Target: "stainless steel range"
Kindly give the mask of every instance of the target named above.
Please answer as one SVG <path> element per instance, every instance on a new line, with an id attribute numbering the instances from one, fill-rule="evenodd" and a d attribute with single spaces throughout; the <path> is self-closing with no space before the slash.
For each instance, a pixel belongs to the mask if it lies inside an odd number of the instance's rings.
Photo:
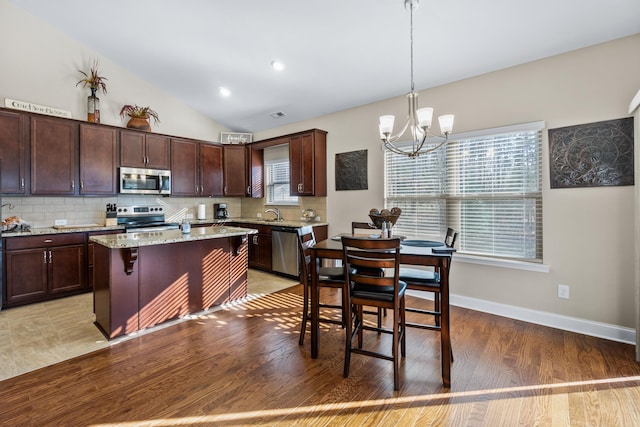
<path id="1" fill-rule="evenodd" d="M 164 207 L 159 205 L 151 205 L 149 206 L 123 206 L 117 208 L 117 224 L 125 226 L 125 232 L 129 233 L 154 231 L 173 230 L 179 229 L 179 223 L 165 222 L 165 216 Z"/>

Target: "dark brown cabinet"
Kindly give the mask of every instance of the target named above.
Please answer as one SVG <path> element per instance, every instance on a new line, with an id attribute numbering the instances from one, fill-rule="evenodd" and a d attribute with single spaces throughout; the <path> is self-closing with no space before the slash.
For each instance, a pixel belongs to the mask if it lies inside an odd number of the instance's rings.
<path id="1" fill-rule="evenodd" d="M 221 146 L 202 142 L 171 138 L 171 147 L 172 195 L 177 196 L 223 196 L 223 150 Z"/>
<path id="2" fill-rule="evenodd" d="M 76 176 L 77 154 L 76 145 L 78 124 L 72 120 L 35 116 L 31 117 L 30 139 L 31 157 L 31 195 L 76 195 Z"/>
<path id="3" fill-rule="evenodd" d="M 172 183 L 171 194 L 175 196 L 198 196 L 200 192 L 200 187 L 198 165 L 198 142 L 171 138 L 171 161 Z"/>
<path id="4" fill-rule="evenodd" d="M 7 307 L 46 300 L 85 291 L 87 287 L 85 278 L 86 268 L 85 249 L 86 245 L 84 233 L 67 233 L 63 234 L 4 238 L 6 271 L 5 292 L 3 306 Z"/>
<path id="5" fill-rule="evenodd" d="M 254 149 L 250 146 L 247 146 L 246 150 L 247 162 L 247 180 L 248 190 L 246 196 L 254 198 L 260 198 L 264 197 L 264 149 Z"/>
<path id="6" fill-rule="evenodd" d="M 326 175 L 326 132 L 316 129 L 307 132 L 290 136 L 289 141 L 290 173 L 290 194 L 293 196 L 326 196 L 327 192 Z"/>
<path id="7" fill-rule="evenodd" d="M 23 114 L 5 111 L 0 111 L 0 137 L 1 181 L 1 191 L 3 194 L 20 195 L 26 194 L 27 163 L 26 151 L 28 134 L 29 117 Z"/>
<path id="8" fill-rule="evenodd" d="M 238 196 L 243 197 L 247 194 L 246 177 L 245 148 L 243 145 L 223 145 L 223 152 L 224 196 Z"/>
<path id="9" fill-rule="evenodd" d="M 261 231 L 257 234 L 249 235 L 249 267 L 267 271 L 272 271 L 272 238 L 270 230 L 266 232 Z M 250 228 L 256 228 L 254 225 Z"/>
<path id="10" fill-rule="evenodd" d="M 200 191 L 199 195 L 204 196 L 223 196 L 223 149 L 221 146 L 207 143 L 199 143 L 199 169 Z"/>
<path id="11" fill-rule="evenodd" d="M 148 134 L 138 131 L 122 130 L 120 133 L 120 166 L 159 169 L 169 169 L 171 165 L 170 160 L 170 138 L 160 135 Z"/>
<path id="12" fill-rule="evenodd" d="M 80 156 L 79 166 L 80 182 L 80 195 L 115 195 L 117 191 L 116 164 L 116 129 L 108 127 L 94 125 L 82 124 L 80 126 L 79 154 Z"/>

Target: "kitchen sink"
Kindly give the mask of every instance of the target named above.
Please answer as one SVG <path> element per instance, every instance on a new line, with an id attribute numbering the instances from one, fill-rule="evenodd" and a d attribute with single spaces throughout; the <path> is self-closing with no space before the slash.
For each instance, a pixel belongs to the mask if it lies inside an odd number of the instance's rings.
<path id="1" fill-rule="evenodd" d="M 260 219 L 256 219 L 256 221 L 261 222 L 279 222 L 286 221 L 282 218 L 278 219 L 272 219 L 258 218 Z"/>

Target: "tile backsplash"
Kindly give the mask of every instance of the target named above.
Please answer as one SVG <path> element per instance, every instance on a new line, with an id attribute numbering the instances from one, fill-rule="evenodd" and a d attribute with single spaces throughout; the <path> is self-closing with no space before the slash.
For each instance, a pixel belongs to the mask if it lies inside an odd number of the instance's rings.
<path id="1" fill-rule="evenodd" d="M 196 219 L 198 204 L 206 204 L 206 219 L 213 219 L 213 203 L 227 203 L 230 218 L 254 218 L 265 210 L 273 206 L 264 206 L 265 199 L 233 198 L 180 198 L 130 195 L 120 195 L 111 197 L 2 197 L 2 208 L 0 215 L 2 219 L 12 216 L 18 216 L 34 228 L 50 227 L 54 225 L 54 221 L 60 219 L 66 220 L 68 225 L 96 224 L 101 225 L 105 224 L 105 209 L 107 204 L 115 203 L 119 206 L 160 204 L 165 206 L 167 218 L 173 221 L 179 221 L 186 215 L 191 214 Z M 276 206 L 281 212 L 281 216 L 288 220 L 299 220 L 303 209 L 313 209 L 322 221 L 326 221 L 326 197 L 300 197 L 298 206 Z"/>

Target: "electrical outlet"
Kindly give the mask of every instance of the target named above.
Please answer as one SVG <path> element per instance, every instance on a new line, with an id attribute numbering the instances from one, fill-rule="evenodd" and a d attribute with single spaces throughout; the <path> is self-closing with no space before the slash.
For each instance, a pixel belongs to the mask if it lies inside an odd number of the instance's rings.
<path id="1" fill-rule="evenodd" d="M 194 215 L 192 214 L 186 214 L 186 218 L 189 219 L 193 219 L 194 217 Z"/>
<path id="2" fill-rule="evenodd" d="M 558 284 L 558 297 L 564 299 L 569 299 L 570 297 L 570 289 L 568 285 Z"/>
<path id="3" fill-rule="evenodd" d="M 67 220 L 65 219 L 55 219 L 54 221 L 54 225 L 57 226 L 63 226 L 67 225 Z"/>
<path id="4" fill-rule="evenodd" d="M 256 214 L 257 218 L 262 218 L 262 213 L 258 213 Z"/>

